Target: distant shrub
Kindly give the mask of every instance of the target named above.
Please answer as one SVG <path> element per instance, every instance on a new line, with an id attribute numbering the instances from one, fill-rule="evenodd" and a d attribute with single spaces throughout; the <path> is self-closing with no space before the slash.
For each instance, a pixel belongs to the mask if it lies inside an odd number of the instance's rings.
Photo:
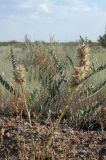
<path id="1" fill-rule="evenodd" d="M 100 45 L 106 48 L 106 31 L 105 34 L 103 36 L 99 36 L 98 43 L 99 41 Z"/>

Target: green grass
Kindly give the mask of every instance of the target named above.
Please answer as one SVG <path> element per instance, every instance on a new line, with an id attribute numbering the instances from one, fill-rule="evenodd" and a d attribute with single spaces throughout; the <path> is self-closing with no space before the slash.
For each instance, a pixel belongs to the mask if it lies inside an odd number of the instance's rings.
<path id="1" fill-rule="evenodd" d="M 10 55 L 10 47 L 8 46 L 0 46 L 0 73 L 4 72 L 5 76 L 5 78 L 11 85 L 13 82 L 12 67 Z M 62 63 L 66 62 L 67 58 L 66 57 L 67 55 L 71 57 L 75 65 L 77 62 L 77 50 L 78 46 L 76 45 L 69 45 L 71 46 L 63 45 L 58 45 L 57 48 L 57 56 L 62 62 Z M 92 45 L 90 51 L 90 58 L 93 63 L 94 63 L 95 67 L 99 66 L 101 64 L 105 64 L 106 62 L 106 49 L 105 49 L 98 45 Z M 23 51 L 23 49 L 19 47 L 12 49 L 14 50 L 14 54 L 16 58 L 17 61 L 24 59 L 28 58 L 24 56 L 26 56 L 26 51 Z M 101 81 L 104 80 L 106 72 L 106 70 L 95 75 L 91 78 L 90 83 L 96 84 Z M 31 85 L 30 83 L 30 88 L 31 90 L 37 86 L 37 88 L 41 87 L 38 80 L 34 81 L 32 79 Z M 70 73 L 69 67 L 70 69 L 70 63 L 68 66 L 67 73 L 67 75 L 69 71 Z M 28 82 L 27 80 L 27 85 L 29 89 L 29 86 Z M 28 73 L 26 73 L 26 77 L 28 77 Z M 49 53 L 45 53 L 43 54 L 47 54 Z"/>

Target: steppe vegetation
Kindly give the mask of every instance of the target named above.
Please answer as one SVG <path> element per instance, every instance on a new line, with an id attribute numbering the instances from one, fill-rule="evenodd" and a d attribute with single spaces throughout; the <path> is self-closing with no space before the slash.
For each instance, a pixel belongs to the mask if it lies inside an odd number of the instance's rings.
<path id="1" fill-rule="evenodd" d="M 0 155 L 1 160 L 19 160 L 45 160 L 49 159 L 54 160 L 58 159 L 69 160 L 101 160 L 106 158 L 106 132 L 105 134 L 106 126 L 106 49 L 101 46 L 97 43 L 89 42 L 81 37 L 80 41 L 75 43 L 62 43 L 56 42 L 52 37 L 49 43 L 41 42 L 31 42 L 26 35 L 25 42 L 21 43 L 12 42 L 0 45 L 0 141 Z"/>

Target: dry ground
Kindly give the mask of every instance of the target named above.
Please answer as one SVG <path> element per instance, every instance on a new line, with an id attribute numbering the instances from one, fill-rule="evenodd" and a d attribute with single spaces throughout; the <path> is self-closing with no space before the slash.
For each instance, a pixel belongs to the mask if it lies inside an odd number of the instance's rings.
<path id="1" fill-rule="evenodd" d="M 54 134 L 51 145 L 48 150 L 46 158 L 43 159 L 48 160 L 98 160 L 106 160 L 106 131 L 99 132 L 93 131 L 85 131 L 81 130 L 79 131 L 75 131 L 69 127 L 67 126 L 62 126 L 57 128 Z M 29 123 L 24 119 L 20 121 L 20 118 L 19 120 L 14 117 L 5 117 L 1 116 L 0 119 L 1 142 L 0 151 L 0 160 L 27 160 L 32 160 L 31 156 L 32 152 L 31 149 L 31 136 L 29 127 Z M 33 127 L 33 134 L 35 142 L 36 153 L 42 150 L 44 147 L 48 137 L 50 134 L 52 126 L 53 128 L 53 123 L 47 122 L 36 123 L 32 119 Z"/>

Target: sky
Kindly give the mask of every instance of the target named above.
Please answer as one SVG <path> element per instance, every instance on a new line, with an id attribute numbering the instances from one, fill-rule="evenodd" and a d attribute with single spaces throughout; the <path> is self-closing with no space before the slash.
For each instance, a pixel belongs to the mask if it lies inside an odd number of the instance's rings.
<path id="1" fill-rule="evenodd" d="M 99 35 L 103 35 L 105 33 L 106 21 L 106 0 L 0 0 L 0 41 L 7 41 L 14 40 L 23 41 L 26 34 L 28 35 L 28 36 L 32 41 L 39 40 L 49 41 L 50 37 L 53 36 L 55 40 L 60 41 L 76 41 L 78 40 L 80 35 L 84 37 L 88 37 L 89 40 L 95 41 L 98 39 Z"/>

